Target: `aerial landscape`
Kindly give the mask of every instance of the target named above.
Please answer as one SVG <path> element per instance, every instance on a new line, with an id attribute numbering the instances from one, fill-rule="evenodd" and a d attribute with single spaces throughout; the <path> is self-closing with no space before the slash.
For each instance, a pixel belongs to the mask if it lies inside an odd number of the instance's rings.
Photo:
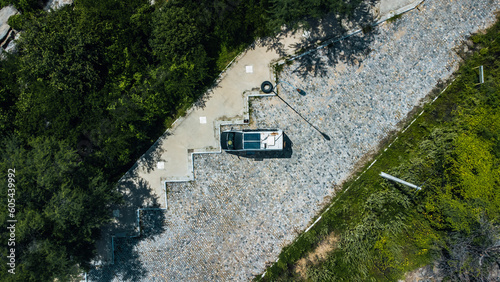
<path id="1" fill-rule="evenodd" d="M 500 281 L 500 0 L 7 0 L 0 0 L 0 176 L 2 197 L 1 264 L 0 281 Z"/>

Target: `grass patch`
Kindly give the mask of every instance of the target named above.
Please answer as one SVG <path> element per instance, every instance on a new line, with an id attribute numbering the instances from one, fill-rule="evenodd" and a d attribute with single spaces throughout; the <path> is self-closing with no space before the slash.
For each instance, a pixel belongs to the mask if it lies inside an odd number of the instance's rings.
<path id="1" fill-rule="evenodd" d="M 248 45 L 246 44 L 242 44 L 237 47 L 230 49 L 223 45 L 220 50 L 219 54 L 216 61 L 216 65 L 217 69 L 219 72 L 224 70 L 233 59 L 235 58 L 242 52 L 246 49 Z"/>
<path id="2" fill-rule="evenodd" d="M 284 64 L 275 64 L 274 67 L 274 77 L 277 83 L 279 81 L 279 77 L 284 68 Z"/>
<path id="3" fill-rule="evenodd" d="M 500 182 L 500 115 L 497 110 L 500 105 L 500 43 L 497 39 L 500 32 L 499 20 L 486 34 L 475 35 L 473 39 L 476 51 L 460 68 L 456 78 L 434 103 L 425 105 L 424 111 L 404 133 L 396 134 L 374 158 L 377 162 L 367 169 L 371 162 L 367 163 L 352 179 L 343 184 L 343 189 L 332 200 L 332 204 L 323 211 L 320 221 L 306 233 L 302 234 L 279 255 L 279 261 L 269 268 L 262 279 L 259 275 L 255 280 L 274 281 L 306 280 L 335 281 L 398 280 L 407 272 L 439 259 L 442 272 L 451 280 L 458 280 L 463 273 L 472 279 L 484 279 L 489 266 L 499 261 L 491 258 L 489 265 L 477 265 L 480 253 L 491 248 L 489 237 L 480 232 L 484 226 L 498 226 L 500 219 L 500 194 L 496 188 Z M 307 264 L 307 269 L 296 269 L 298 261 L 305 259 L 332 233 L 339 237 L 338 245 L 326 258 L 315 264 Z M 471 234 L 475 234 L 472 243 L 480 252 L 460 253 L 461 257 L 453 257 L 453 250 Z M 378 175 L 382 171 L 423 187 L 421 191 L 388 181 Z M 477 85 L 477 68 L 481 64 L 485 69 L 485 84 Z M 497 228 L 493 237 L 498 239 L 500 233 Z M 440 256 L 444 252 L 449 252 L 450 256 Z M 462 268 L 454 269 L 455 264 Z"/>

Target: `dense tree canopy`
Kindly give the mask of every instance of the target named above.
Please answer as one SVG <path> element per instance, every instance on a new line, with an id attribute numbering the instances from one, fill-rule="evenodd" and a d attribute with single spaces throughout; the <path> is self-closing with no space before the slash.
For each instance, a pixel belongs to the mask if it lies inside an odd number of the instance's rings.
<path id="1" fill-rule="evenodd" d="M 55 277 L 67 279 L 75 263 L 83 266 L 88 265 L 88 260 L 93 254 L 93 246 L 101 225 L 109 219 L 108 212 L 111 203 L 116 202 L 119 197 L 101 171 L 87 167 L 78 160 L 78 156 L 66 141 L 58 141 L 53 137 L 39 137 L 30 139 L 27 144 L 23 144 L 16 137 L 4 138 L 4 145 L 0 153 L 1 157 L 0 166 L 1 171 L 7 171 L 14 168 L 15 191 L 7 191 L 7 177 L 1 179 L 3 195 L 13 194 L 15 202 L 14 217 L 2 210 L 1 217 L 5 223 L 9 219 L 17 220 L 16 227 L 15 246 L 17 262 L 16 274 L 9 278 L 16 281 L 45 281 Z M 2 235 L 2 243 L 7 246 L 7 236 Z M 2 248 L 2 256 L 7 257 L 7 248 Z M 2 270 L 7 276 L 7 265 L 3 263 Z"/>

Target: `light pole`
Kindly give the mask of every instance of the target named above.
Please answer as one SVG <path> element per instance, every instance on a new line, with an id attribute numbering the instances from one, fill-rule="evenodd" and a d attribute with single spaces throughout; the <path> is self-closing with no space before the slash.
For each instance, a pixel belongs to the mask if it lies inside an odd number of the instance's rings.
<path id="1" fill-rule="evenodd" d="M 269 93 L 273 92 L 276 96 L 298 115 L 306 122 L 317 131 L 327 140 L 331 140 L 331 138 L 326 134 L 322 132 L 315 126 L 311 123 L 296 110 L 286 101 L 274 91 L 274 88 L 271 82 L 267 81 L 264 81 L 261 85 L 261 90 L 265 93 Z M 297 91 L 301 90 L 297 88 Z"/>

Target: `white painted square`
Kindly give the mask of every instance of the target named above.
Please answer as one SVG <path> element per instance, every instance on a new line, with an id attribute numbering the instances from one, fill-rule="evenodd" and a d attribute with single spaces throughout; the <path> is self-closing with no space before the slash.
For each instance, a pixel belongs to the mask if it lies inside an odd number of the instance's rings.
<path id="1" fill-rule="evenodd" d="M 116 210 L 113 210 L 113 216 L 117 218 L 120 217 L 120 212 L 117 208 Z"/>
<path id="2" fill-rule="evenodd" d="M 157 162 L 157 168 L 160 169 L 164 169 L 165 167 L 165 162 L 161 161 L 163 162 Z"/>
<path id="3" fill-rule="evenodd" d="M 246 66 L 246 73 L 253 73 L 253 65 L 248 65 L 250 66 Z"/>
<path id="4" fill-rule="evenodd" d="M 207 122 L 207 121 L 206 117 L 200 117 L 200 124 L 206 124 Z"/>

